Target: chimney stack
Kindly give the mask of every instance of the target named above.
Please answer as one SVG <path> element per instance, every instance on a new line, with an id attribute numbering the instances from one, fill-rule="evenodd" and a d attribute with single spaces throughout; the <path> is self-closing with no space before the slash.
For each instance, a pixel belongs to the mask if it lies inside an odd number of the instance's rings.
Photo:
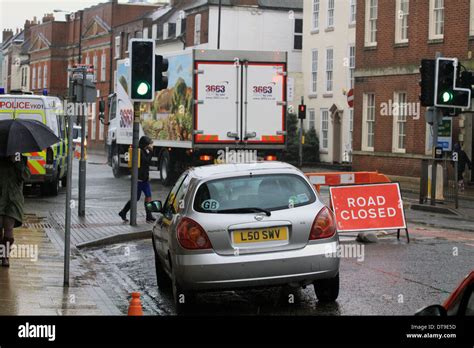
<path id="1" fill-rule="evenodd" d="M 13 32 L 12 29 L 4 29 L 2 35 L 2 42 L 6 42 L 7 40 L 13 36 Z"/>
<path id="2" fill-rule="evenodd" d="M 48 13 L 43 16 L 42 23 L 50 22 L 55 20 L 54 15 L 55 14 L 49 13 Z"/>

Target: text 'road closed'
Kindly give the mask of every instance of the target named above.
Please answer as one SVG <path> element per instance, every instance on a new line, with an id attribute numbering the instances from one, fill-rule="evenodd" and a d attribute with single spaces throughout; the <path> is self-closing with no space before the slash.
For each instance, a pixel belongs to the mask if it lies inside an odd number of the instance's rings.
<path id="1" fill-rule="evenodd" d="M 396 183 L 385 183 L 383 184 L 359 185 L 332 187 L 330 188 L 331 200 L 336 217 L 338 232 L 386 229 L 399 229 L 406 227 L 403 209 L 403 205 L 398 184 Z"/>

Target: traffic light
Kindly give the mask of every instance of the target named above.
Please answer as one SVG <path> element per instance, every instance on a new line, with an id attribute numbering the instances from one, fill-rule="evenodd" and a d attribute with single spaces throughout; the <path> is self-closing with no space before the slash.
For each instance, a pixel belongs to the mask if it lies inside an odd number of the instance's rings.
<path id="1" fill-rule="evenodd" d="M 421 88 L 421 92 L 419 98 L 422 106 L 427 107 L 434 105 L 434 98 L 435 90 L 434 92 L 435 84 L 436 62 L 434 59 L 424 59 L 421 61 L 420 70 L 421 78 L 419 84 Z"/>
<path id="2" fill-rule="evenodd" d="M 159 91 L 165 89 L 167 89 L 168 85 L 168 77 L 162 74 L 167 71 L 169 66 L 169 63 L 167 59 L 160 55 L 156 55 L 155 60 L 155 91 Z"/>
<path id="3" fill-rule="evenodd" d="M 435 100 L 434 105 L 438 107 L 449 108 L 470 108 L 471 96 L 471 89 L 459 87 L 461 80 L 461 76 L 457 58 L 437 58 L 436 63 L 435 95 Z"/>
<path id="4" fill-rule="evenodd" d="M 298 118 L 304 120 L 306 117 L 306 105 L 304 104 L 300 104 L 298 108 Z"/>
<path id="5" fill-rule="evenodd" d="M 155 63 L 154 64 L 155 57 L 155 45 L 154 40 L 140 39 L 132 39 L 130 43 L 131 47 L 130 52 L 130 96 L 133 101 L 152 101 L 154 95 Z"/>

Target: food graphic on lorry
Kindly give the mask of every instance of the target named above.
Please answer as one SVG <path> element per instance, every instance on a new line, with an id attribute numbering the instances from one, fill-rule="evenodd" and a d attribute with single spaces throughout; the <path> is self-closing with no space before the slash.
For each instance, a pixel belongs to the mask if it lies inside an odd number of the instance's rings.
<path id="1" fill-rule="evenodd" d="M 192 136 L 192 109 L 193 105 L 192 84 L 192 55 L 178 55 L 168 57 L 169 63 L 168 75 L 170 88 L 157 92 L 150 111 L 151 116 L 141 122 L 144 133 L 152 139 L 163 140 L 181 141 L 185 140 L 190 141 Z"/>

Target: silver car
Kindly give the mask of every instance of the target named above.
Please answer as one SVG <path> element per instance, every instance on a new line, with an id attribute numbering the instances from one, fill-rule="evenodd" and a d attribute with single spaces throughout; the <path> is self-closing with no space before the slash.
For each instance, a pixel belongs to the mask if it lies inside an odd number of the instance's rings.
<path id="1" fill-rule="evenodd" d="M 304 286 L 313 284 L 319 301 L 335 301 L 339 292 L 339 260 L 337 252 L 339 242 L 333 213 L 322 203 L 314 189 L 302 172 L 288 163 L 274 162 L 257 162 L 256 163 L 211 165 L 189 169 L 180 176 L 163 204 L 158 201 L 153 201 L 153 210 L 160 213 L 153 229 L 152 238 L 155 255 L 158 286 L 164 286 L 171 280 L 175 304 L 179 313 L 190 302 L 196 292 L 205 291 L 279 285 Z"/>

